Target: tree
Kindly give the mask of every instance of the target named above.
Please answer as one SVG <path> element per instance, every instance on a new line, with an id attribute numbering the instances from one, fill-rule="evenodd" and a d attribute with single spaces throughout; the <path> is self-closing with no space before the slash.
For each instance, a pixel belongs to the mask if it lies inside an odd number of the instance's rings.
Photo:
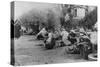
<path id="1" fill-rule="evenodd" d="M 86 17 L 80 21 L 80 25 L 86 28 L 89 28 L 90 29 L 96 24 L 97 20 L 97 6 L 93 11 L 86 15 Z"/>

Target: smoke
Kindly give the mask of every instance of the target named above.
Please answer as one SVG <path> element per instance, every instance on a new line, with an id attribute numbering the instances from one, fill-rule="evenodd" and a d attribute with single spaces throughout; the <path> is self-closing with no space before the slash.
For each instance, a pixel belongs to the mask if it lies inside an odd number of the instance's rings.
<path id="1" fill-rule="evenodd" d="M 15 12 L 16 16 L 15 14 L 16 20 L 17 18 L 20 19 L 22 25 L 23 23 L 24 25 L 29 23 L 31 23 L 29 22 L 34 23 L 38 21 L 41 23 L 49 24 L 47 23 L 49 23 L 48 19 L 52 21 L 51 23 L 53 24 L 55 28 L 59 29 L 61 24 L 60 23 L 60 18 L 64 15 L 62 14 L 61 5 L 60 4 L 56 4 L 44 3 L 38 3 L 24 2 L 16 2 L 15 5 L 16 5 L 15 8 Z M 47 15 L 50 14 L 50 16 Z M 50 17 L 51 15 L 51 19 Z"/>

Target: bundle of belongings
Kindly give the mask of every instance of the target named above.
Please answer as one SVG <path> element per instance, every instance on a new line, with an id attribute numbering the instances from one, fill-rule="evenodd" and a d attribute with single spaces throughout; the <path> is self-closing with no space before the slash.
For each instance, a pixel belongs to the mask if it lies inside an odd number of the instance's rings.
<path id="1" fill-rule="evenodd" d="M 78 45 L 77 43 L 80 53 L 80 54 L 84 59 L 88 59 L 88 53 L 89 55 L 92 51 L 92 44 L 89 37 L 86 35 L 84 35 L 80 37 L 79 41 Z"/>
<path id="2" fill-rule="evenodd" d="M 44 42 L 44 47 L 47 49 L 52 49 L 56 46 L 60 46 L 60 48 L 63 44 L 63 46 L 67 46 L 68 50 L 67 49 L 67 53 L 71 53 L 74 54 L 72 53 L 76 54 L 77 53 L 81 55 L 84 59 L 88 59 L 88 55 L 92 52 L 92 44 L 91 40 L 94 38 L 91 38 L 96 35 L 92 35 L 92 37 L 91 36 L 89 37 L 87 33 L 84 31 L 75 32 L 75 30 L 70 30 L 70 32 L 68 32 L 64 29 L 63 28 L 60 34 L 60 35 L 56 32 L 58 31 L 53 31 L 51 30 L 47 31 L 44 27 L 37 35 L 37 39 L 39 39 L 43 38 Z M 93 41 L 94 44 L 94 39 Z"/>
<path id="3" fill-rule="evenodd" d="M 88 54 L 92 52 L 92 46 L 89 36 L 84 32 L 75 33 L 75 31 L 71 31 L 69 34 L 68 39 L 71 43 L 68 48 L 68 53 L 76 53 L 74 54 L 79 53 L 84 59 L 88 59 Z"/>

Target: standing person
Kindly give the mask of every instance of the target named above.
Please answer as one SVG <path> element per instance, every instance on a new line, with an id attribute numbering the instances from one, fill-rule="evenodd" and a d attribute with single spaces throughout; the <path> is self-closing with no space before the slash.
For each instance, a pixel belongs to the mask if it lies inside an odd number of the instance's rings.
<path id="1" fill-rule="evenodd" d="M 98 32 L 95 31 L 91 32 L 90 36 L 90 40 L 92 44 L 92 50 L 93 52 L 97 52 L 97 33 Z"/>
<path id="2" fill-rule="evenodd" d="M 69 33 L 63 28 L 62 29 L 61 35 L 62 37 L 62 41 L 64 44 L 65 45 L 69 45 L 68 37 Z"/>

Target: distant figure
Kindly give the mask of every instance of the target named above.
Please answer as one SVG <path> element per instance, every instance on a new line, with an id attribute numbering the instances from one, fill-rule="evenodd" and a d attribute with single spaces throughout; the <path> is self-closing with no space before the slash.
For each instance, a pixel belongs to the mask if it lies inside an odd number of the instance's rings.
<path id="1" fill-rule="evenodd" d="M 47 28 L 43 28 L 36 36 L 38 40 L 39 39 L 40 40 L 45 38 L 46 37 L 48 33 L 46 29 Z"/>
<path id="2" fill-rule="evenodd" d="M 25 32 L 26 34 L 26 28 L 22 26 L 21 27 L 20 31 L 22 32 L 22 36 Z"/>

